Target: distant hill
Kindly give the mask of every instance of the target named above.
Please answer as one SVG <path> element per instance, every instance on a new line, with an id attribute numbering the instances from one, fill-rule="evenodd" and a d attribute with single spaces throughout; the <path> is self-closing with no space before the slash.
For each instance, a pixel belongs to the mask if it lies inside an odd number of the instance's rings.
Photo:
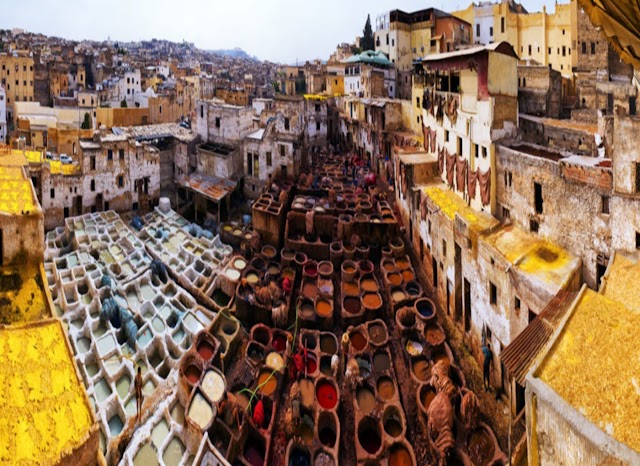
<path id="1" fill-rule="evenodd" d="M 251 56 L 241 49 L 236 47 L 237 48 L 231 49 L 208 50 L 208 52 L 213 54 L 238 58 L 253 60 L 257 60 L 257 58 Z"/>

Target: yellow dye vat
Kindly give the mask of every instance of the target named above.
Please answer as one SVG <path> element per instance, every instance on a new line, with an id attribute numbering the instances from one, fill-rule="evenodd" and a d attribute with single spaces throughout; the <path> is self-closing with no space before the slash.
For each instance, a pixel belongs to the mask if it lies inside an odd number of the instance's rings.
<path id="1" fill-rule="evenodd" d="M 0 330 L 0 390 L 3 394 L 0 400 L 0 464 L 53 464 L 86 441 L 94 423 L 84 390 L 75 370 L 72 357 L 68 349 L 65 336 L 60 322 L 53 320 L 20 327 L 10 327 Z"/>
<path id="2" fill-rule="evenodd" d="M 613 437 L 636 451 L 640 451 L 640 430 L 637 423 L 640 418 L 640 394 L 638 370 L 640 359 L 637 349 L 637 330 L 640 326 L 640 314 L 589 289 L 585 289 L 584 294 L 578 298 L 574 311 L 536 375 L 557 392 L 560 396 L 588 419 Z"/>
<path id="3" fill-rule="evenodd" d="M 80 174 L 81 172 L 81 168 L 79 164 L 63 164 L 59 161 L 55 161 L 51 160 L 49 163 L 51 174 L 71 175 Z"/>
<path id="4" fill-rule="evenodd" d="M 48 306 L 45 292 L 43 288 L 44 279 L 40 269 L 33 266 L 25 266 L 20 269 L 6 267 L 0 272 L 2 287 L 0 287 L 0 324 L 10 324 L 32 322 L 47 317 L 51 317 L 51 311 Z"/>
<path id="5" fill-rule="evenodd" d="M 623 303 L 629 308 L 640 312 L 640 287 L 638 287 L 638 277 L 640 277 L 640 263 L 632 261 L 616 252 L 602 291 L 605 296 L 613 300 Z"/>

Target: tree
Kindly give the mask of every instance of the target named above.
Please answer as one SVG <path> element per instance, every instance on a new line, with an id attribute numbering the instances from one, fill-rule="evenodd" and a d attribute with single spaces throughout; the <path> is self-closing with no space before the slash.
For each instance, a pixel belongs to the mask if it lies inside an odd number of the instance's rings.
<path id="1" fill-rule="evenodd" d="M 375 50 L 374 38 L 370 20 L 370 15 L 368 15 L 363 32 L 363 36 L 360 43 L 361 49 L 364 51 L 371 50 Z"/>
<path id="2" fill-rule="evenodd" d="M 89 113 L 87 111 L 84 115 L 84 121 L 82 122 L 81 129 L 90 129 L 91 127 L 91 118 Z"/>
<path id="3" fill-rule="evenodd" d="M 120 104 L 121 109 L 122 108 L 126 108 L 128 107 L 126 99 L 123 99 Z"/>
<path id="4" fill-rule="evenodd" d="M 273 86 L 276 93 L 280 93 L 280 83 L 277 81 L 273 81 Z"/>

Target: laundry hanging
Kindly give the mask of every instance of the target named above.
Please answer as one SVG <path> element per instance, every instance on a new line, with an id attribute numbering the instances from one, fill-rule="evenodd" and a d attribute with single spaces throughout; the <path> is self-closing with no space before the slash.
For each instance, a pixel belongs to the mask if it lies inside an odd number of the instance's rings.
<path id="1" fill-rule="evenodd" d="M 466 190 L 467 164 L 467 160 L 462 157 L 456 157 L 456 189 L 464 194 L 465 194 Z"/>

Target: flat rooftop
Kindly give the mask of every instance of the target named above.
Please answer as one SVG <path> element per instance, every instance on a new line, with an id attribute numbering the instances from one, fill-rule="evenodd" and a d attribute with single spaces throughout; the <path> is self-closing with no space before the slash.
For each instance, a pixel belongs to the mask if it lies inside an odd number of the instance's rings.
<path id="1" fill-rule="evenodd" d="M 25 155 L 22 151 L 11 150 L 10 152 L 0 153 L 0 214 L 11 215 L 21 215 L 38 213 L 41 211 L 39 203 L 34 194 L 31 180 L 25 175 L 23 167 L 28 165 L 27 159 Z"/>
<path id="2" fill-rule="evenodd" d="M 426 186 L 421 188 L 423 192 L 449 219 L 454 220 L 456 214 L 468 223 L 470 227 L 478 231 L 486 230 L 500 223 L 495 218 L 488 214 L 474 210 L 458 195 L 444 186 L 432 185 L 434 186 Z"/>
<path id="3" fill-rule="evenodd" d="M 61 457 L 84 444 L 94 428 L 95 421 L 82 384 L 76 371 L 61 321 L 49 320 L 24 326 L 0 328 L 0 389 L 4 395 L 0 398 L 0 446 L 0 464 L 57 464 Z"/>

